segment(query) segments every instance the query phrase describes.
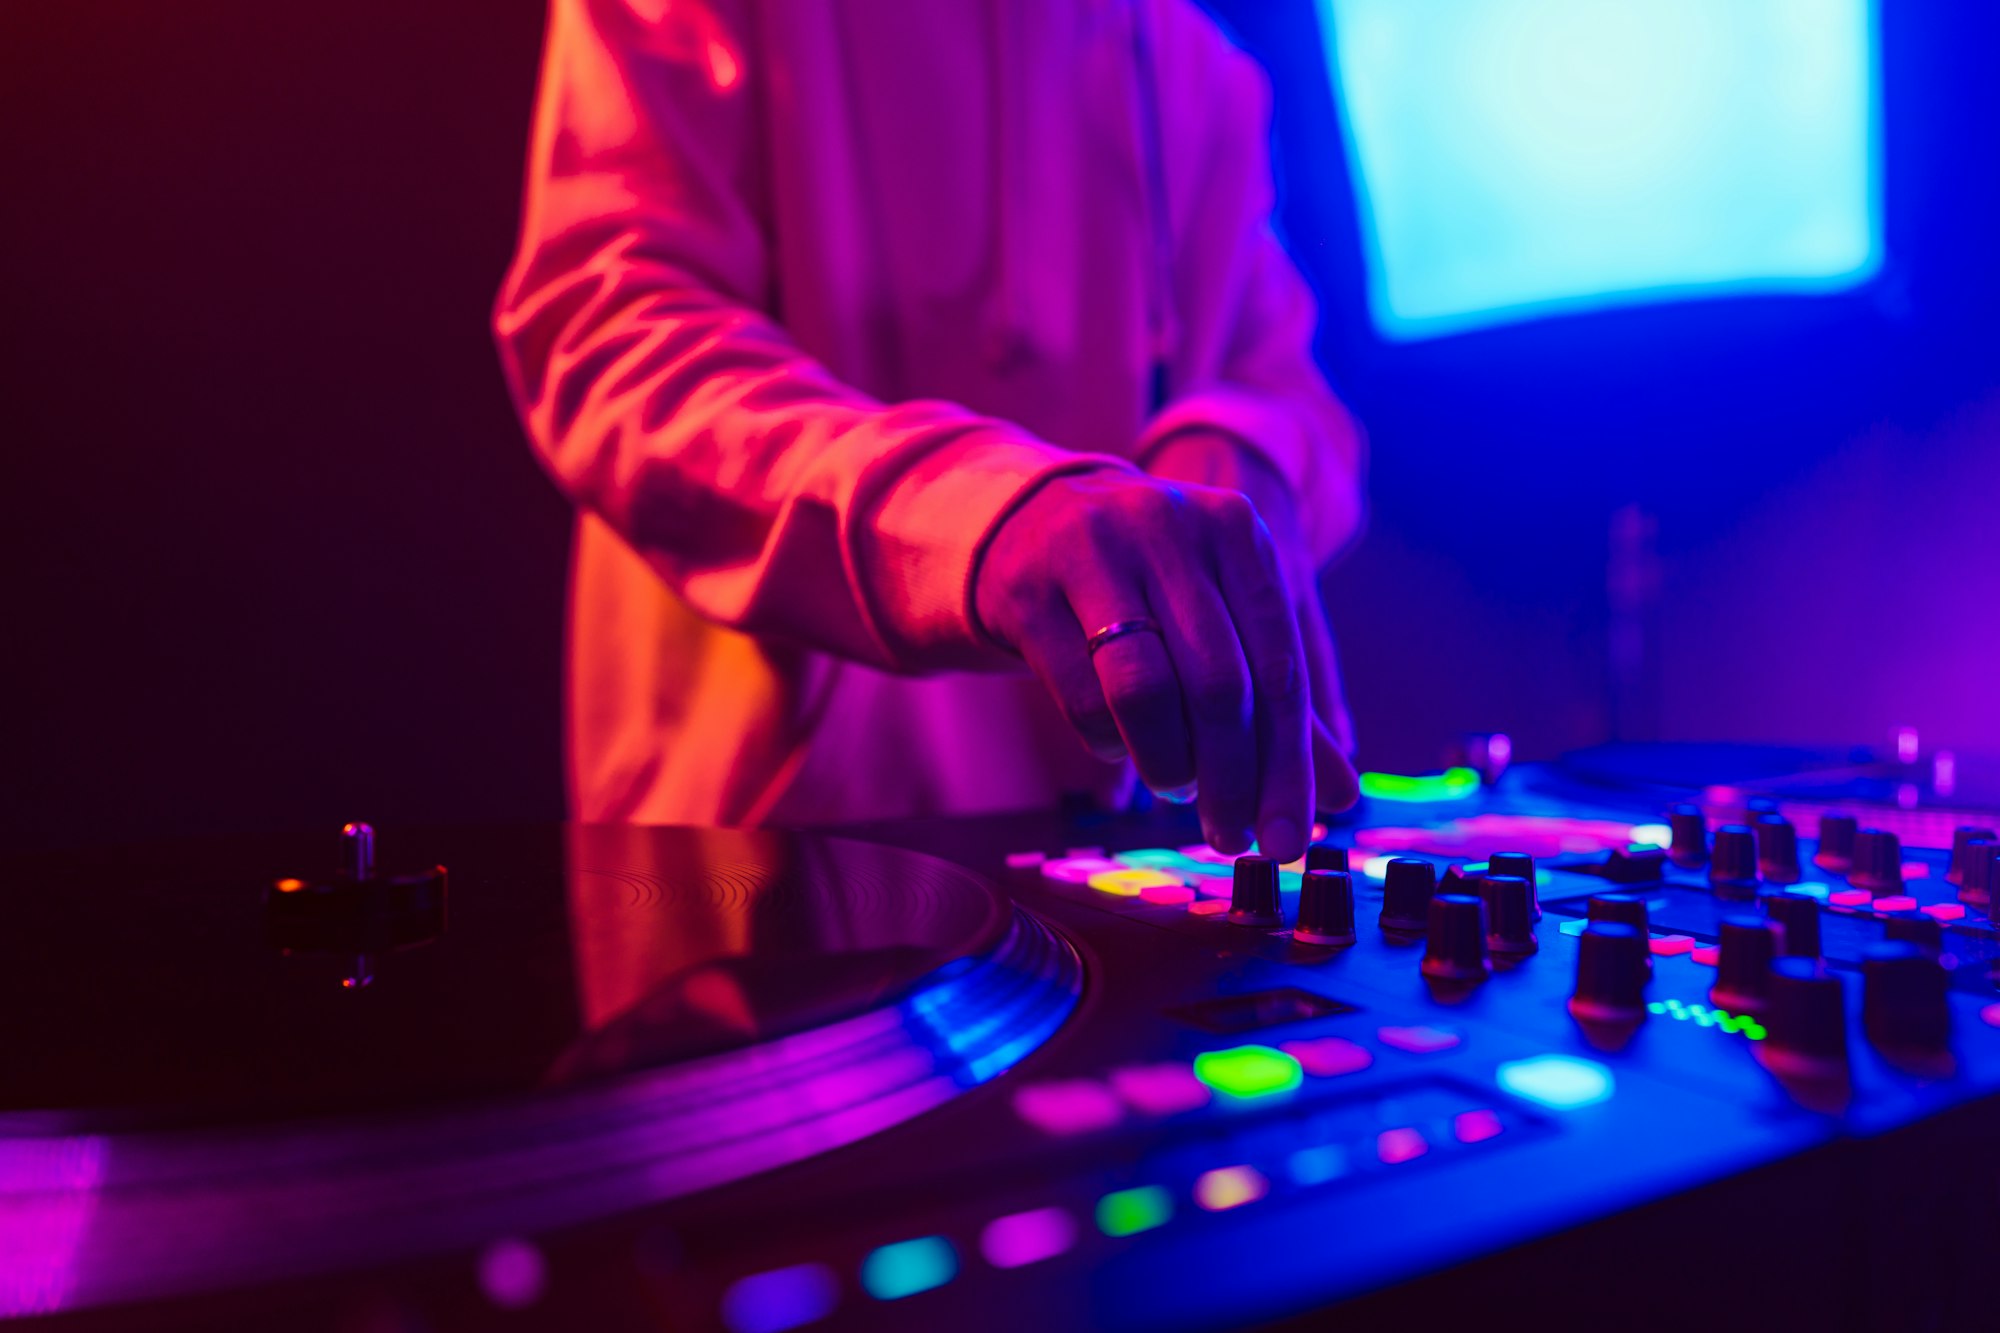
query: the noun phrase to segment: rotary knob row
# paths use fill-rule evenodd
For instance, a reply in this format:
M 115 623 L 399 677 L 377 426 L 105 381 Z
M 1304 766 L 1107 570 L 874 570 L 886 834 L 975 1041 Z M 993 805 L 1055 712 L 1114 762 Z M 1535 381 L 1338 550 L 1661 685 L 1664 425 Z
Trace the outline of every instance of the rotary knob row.
M 1309 849 L 1303 879 L 1295 937 L 1312 944 L 1343 945 L 1354 943 L 1353 891 L 1346 849 L 1317 843 Z M 1275 930 L 1284 924 L 1279 864 L 1270 857 L 1255 854 L 1239 857 L 1234 864 L 1230 905 L 1226 919 L 1236 925 Z
M 1751 823 L 1721 825 L 1710 843 L 1701 809 L 1684 803 L 1669 810 L 1670 843 L 1667 858 L 1684 869 L 1707 865 L 1711 887 L 1720 897 L 1751 899 L 1763 884 L 1795 884 L 1802 877 L 1797 830 L 1783 815 L 1752 801 Z M 1846 876 L 1852 885 L 1879 897 L 1900 895 L 1904 892 L 1903 851 L 1898 836 L 1889 830 L 1861 828 L 1852 815 L 1831 813 L 1821 816 L 1814 865 Z M 1992 829 L 1967 827 L 1956 831 L 1948 880 L 1958 887 L 1962 899 L 1977 904 L 1991 902 L 2000 842 Z

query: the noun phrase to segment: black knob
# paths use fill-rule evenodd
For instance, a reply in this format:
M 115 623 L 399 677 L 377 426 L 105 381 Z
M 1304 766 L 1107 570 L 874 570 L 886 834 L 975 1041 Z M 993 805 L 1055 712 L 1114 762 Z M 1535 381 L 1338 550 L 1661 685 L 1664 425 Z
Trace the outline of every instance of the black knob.
M 1275 929 L 1283 924 L 1278 863 L 1268 856 L 1249 853 L 1235 860 L 1230 909 L 1226 919 L 1237 925 Z
M 1592 922 L 1612 922 L 1630 926 L 1644 934 L 1648 933 L 1650 928 L 1646 901 L 1642 896 L 1620 893 L 1592 894 L 1586 905 L 1587 919 Z
M 1843 814 L 1825 814 L 1820 818 L 1817 851 L 1814 858 L 1815 864 L 1832 871 L 1843 873 L 1851 866 L 1854 846 L 1858 825 L 1855 817 Z
M 1718 976 L 1710 991 L 1710 998 L 1717 1007 L 1736 1014 L 1756 1014 L 1762 1012 L 1768 997 L 1769 968 L 1778 954 L 1777 929 L 1772 923 L 1747 915 L 1724 916 L 1719 922 Z
M 1485 873 L 1492 876 L 1522 878 L 1530 887 L 1530 899 L 1533 920 L 1539 921 L 1542 916 L 1536 885 L 1535 863 L 1533 857 L 1523 853 L 1501 852 L 1493 855 L 1490 859 Z
M 1945 878 L 1954 885 L 1965 885 L 1966 873 L 1972 859 L 1967 852 L 1968 844 L 1978 841 L 1991 842 L 2000 837 L 1992 828 L 1961 827 L 1954 830 L 1951 863 Z
M 1699 807 L 1689 804 L 1677 804 L 1668 813 L 1671 836 L 1668 857 L 1675 865 L 1690 869 L 1704 864 L 1708 858 L 1706 819 Z
M 1712 887 L 1717 894 L 1727 897 L 1747 898 L 1753 896 L 1759 884 L 1755 835 L 1749 827 L 1742 825 L 1725 825 L 1715 832 L 1709 876 Z
M 1434 897 L 1430 900 L 1425 952 L 1421 965 L 1422 974 L 1433 979 L 1459 982 L 1484 980 L 1491 972 L 1485 942 L 1486 926 L 1483 904 L 1478 897 L 1453 894 Z
M 1644 1018 L 1644 990 L 1649 974 L 1649 953 L 1645 936 L 1631 926 L 1613 922 L 1591 922 L 1580 935 L 1576 985 L 1568 1005 L 1573 1016 L 1586 1021 L 1625 1022 Z
M 1347 945 L 1355 942 L 1354 906 L 1351 876 L 1345 871 L 1309 870 L 1304 874 L 1294 937 L 1308 943 L 1328 945 Z
M 1846 1061 L 1846 1020 L 1840 979 L 1813 960 L 1799 958 L 1780 958 L 1769 967 L 1767 1005 L 1762 1020 L 1768 1032 L 1762 1054 L 1779 1071 L 1806 1074 L 1831 1073 Z
M 1966 902 L 1991 908 L 1994 889 L 2000 885 L 2000 857 L 2000 842 L 1986 837 L 1967 840 L 1962 853 L 1963 875 L 1959 883 L 1958 897 Z
M 1326 843 L 1314 843 L 1308 847 L 1305 860 L 1305 871 L 1328 871 L 1347 872 L 1351 870 L 1348 849 Z
M 1948 975 L 1936 956 L 1914 943 L 1897 941 L 1870 946 L 1863 951 L 1863 1027 L 1870 1041 L 1879 1047 L 1938 1051 L 1947 1045 L 1949 1033 Z
M 1516 876 L 1488 875 L 1481 881 L 1481 897 L 1486 909 L 1486 944 L 1491 953 L 1510 956 L 1522 956 L 1536 952 L 1539 946 L 1534 931 L 1533 903 L 1534 891 L 1531 883 Z
M 1777 950 L 1779 956 L 1792 957 L 1819 958 L 1821 951 L 1820 909 L 1817 900 L 1807 895 L 1784 891 L 1760 893 L 1760 899 L 1768 919 L 1780 929 Z
M 1919 914 L 1898 914 L 1884 918 L 1884 936 L 1886 940 L 1912 943 L 1935 957 L 1942 952 L 1944 939 L 1942 926 L 1935 918 Z
M 1900 895 L 1903 890 L 1900 841 L 1896 833 L 1875 829 L 1864 829 L 1857 832 L 1848 879 L 1856 888 L 1866 889 L 1875 897 Z
M 1397 858 L 1389 861 L 1384 874 L 1384 897 L 1379 919 L 1380 927 L 1387 932 L 1421 933 L 1427 928 L 1429 907 L 1436 885 L 1436 869 L 1431 862 L 1416 858 Z
M 1777 814 L 1761 815 L 1752 826 L 1757 842 L 1759 872 L 1763 880 L 1770 883 L 1785 884 L 1797 883 L 1801 877 L 1795 826 L 1790 821 Z

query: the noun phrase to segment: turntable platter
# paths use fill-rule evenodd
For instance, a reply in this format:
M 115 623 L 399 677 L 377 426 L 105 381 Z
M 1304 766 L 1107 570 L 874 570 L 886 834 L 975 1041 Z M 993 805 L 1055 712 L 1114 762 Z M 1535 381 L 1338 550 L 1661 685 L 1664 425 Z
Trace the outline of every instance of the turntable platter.
M 1012 911 L 975 875 L 941 860 L 864 843 L 754 831 L 604 826 L 400 833 L 383 848 L 387 864 L 441 862 L 450 868 L 449 928 L 363 959 L 325 949 L 284 952 L 270 939 L 264 899 L 273 877 L 330 869 L 332 839 L 278 839 L 92 853 L 15 869 L 34 889 L 8 895 L 4 979 L 11 1030 L 0 1114 L 64 1109 L 69 1125 L 91 1110 L 185 1121 L 391 1106 L 516 1091 L 729 1049 L 859 1013 L 891 1000 L 944 963 L 990 950 Z
M 823 1152 L 897 1124 L 1001 1073 L 1051 1035 L 1076 1006 L 1082 968 L 1071 946 L 966 870 L 914 852 L 801 835 L 687 829 L 574 827 L 398 834 L 383 850 L 449 864 L 449 887 L 411 921 L 364 920 L 373 955 L 277 945 L 303 880 L 272 886 L 272 876 L 326 862 L 333 847 L 282 839 L 110 852 L 9 868 L 22 891 L 8 895 L 0 985 L 10 1029 L 0 1117 L 0 1249 L 17 1257 L 0 1292 L 0 1316 L 189 1293 L 436 1252 L 496 1234 L 568 1225 L 708 1188 Z

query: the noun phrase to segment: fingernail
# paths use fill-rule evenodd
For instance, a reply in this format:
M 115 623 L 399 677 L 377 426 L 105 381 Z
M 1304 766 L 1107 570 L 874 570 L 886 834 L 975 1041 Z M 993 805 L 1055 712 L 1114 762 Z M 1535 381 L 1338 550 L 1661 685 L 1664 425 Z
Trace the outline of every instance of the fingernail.
M 1184 805 L 1192 803 L 1198 795 L 1198 784 L 1195 780 L 1182 785 L 1168 789 L 1151 789 L 1156 797 L 1171 804 Z
M 1272 855 L 1288 860 L 1302 853 L 1302 844 L 1296 824 L 1286 819 L 1277 819 L 1266 825 L 1262 846 Z
M 1203 827 L 1205 841 L 1219 852 L 1229 855 L 1240 855 L 1251 845 L 1252 839 L 1248 831 L 1224 832 L 1204 823 Z

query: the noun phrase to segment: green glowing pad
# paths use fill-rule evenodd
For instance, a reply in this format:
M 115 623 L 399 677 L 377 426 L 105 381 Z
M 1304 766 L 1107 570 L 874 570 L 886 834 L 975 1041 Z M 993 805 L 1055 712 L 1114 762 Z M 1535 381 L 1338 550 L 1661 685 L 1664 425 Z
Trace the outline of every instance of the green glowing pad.
M 1162 1226 L 1171 1218 L 1173 1207 L 1171 1196 L 1160 1186 L 1146 1186 L 1115 1192 L 1102 1197 L 1095 1208 L 1098 1228 L 1107 1236 L 1127 1236 Z
M 1251 1098 L 1290 1091 L 1301 1084 L 1303 1075 L 1299 1061 L 1280 1051 L 1263 1045 L 1247 1045 L 1225 1050 L 1205 1052 L 1195 1058 L 1194 1071 L 1198 1079 L 1217 1092 L 1237 1098 Z
M 1480 786 L 1478 774 L 1470 768 L 1456 767 L 1437 775 L 1409 776 L 1365 771 L 1360 776 L 1360 788 L 1362 795 L 1371 799 L 1398 802 L 1438 802 L 1458 800 L 1475 794 Z

